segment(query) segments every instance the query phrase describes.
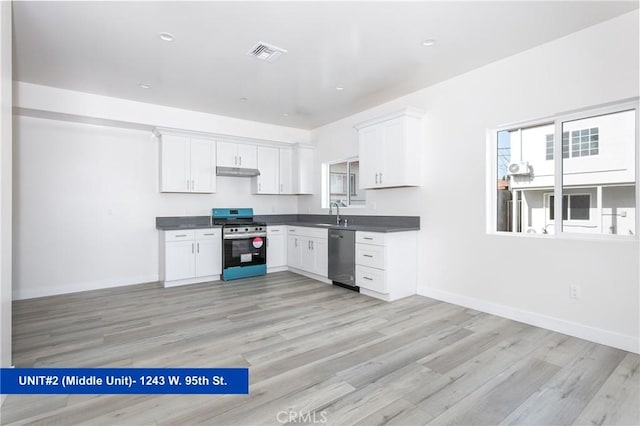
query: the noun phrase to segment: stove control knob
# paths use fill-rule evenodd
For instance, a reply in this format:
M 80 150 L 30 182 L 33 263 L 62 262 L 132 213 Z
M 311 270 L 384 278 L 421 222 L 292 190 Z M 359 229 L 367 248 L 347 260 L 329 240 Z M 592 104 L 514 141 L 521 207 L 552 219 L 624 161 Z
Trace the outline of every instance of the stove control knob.
M 249 230 L 248 228 L 245 228 L 245 232 Z

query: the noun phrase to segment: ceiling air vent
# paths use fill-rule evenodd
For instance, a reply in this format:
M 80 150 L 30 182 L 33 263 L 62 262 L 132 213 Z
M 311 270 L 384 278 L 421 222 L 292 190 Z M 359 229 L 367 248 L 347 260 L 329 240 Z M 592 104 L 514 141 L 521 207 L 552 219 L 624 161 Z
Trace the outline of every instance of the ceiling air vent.
M 255 58 L 269 62 L 273 62 L 284 53 L 287 53 L 287 50 L 260 41 L 247 52 L 247 55 L 255 57 Z

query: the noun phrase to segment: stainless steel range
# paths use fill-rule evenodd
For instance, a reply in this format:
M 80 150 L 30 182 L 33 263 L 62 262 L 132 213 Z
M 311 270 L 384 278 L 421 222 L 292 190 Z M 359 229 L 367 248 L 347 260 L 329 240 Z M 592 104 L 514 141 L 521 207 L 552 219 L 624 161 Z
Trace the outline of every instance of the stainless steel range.
M 214 208 L 212 212 L 213 224 L 223 225 L 223 268 L 222 279 L 226 281 L 236 279 L 262 275 L 266 275 L 267 243 L 266 223 L 253 221 L 253 209 L 249 208 L 228 209 Z

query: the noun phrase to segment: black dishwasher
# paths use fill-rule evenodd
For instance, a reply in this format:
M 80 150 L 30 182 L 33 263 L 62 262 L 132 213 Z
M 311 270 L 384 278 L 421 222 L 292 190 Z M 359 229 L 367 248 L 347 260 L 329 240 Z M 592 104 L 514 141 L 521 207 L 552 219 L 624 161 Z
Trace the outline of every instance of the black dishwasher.
M 344 229 L 329 229 L 328 234 L 328 250 L 329 254 L 328 269 L 328 278 L 336 285 L 350 289 L 350 290 L 359 291 L 359 289 L 356 285 L 355 280 L 355 231 Z

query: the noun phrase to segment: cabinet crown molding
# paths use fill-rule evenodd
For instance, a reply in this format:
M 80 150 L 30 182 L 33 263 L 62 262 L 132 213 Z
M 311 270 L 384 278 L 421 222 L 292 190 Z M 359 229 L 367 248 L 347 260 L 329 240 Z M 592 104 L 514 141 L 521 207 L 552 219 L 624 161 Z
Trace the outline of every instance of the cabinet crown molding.
M 426 113 L 424 111 L 414 107 L 408 106 L 383 115 L 377 116 L 368 120 L 357 123 L 353 126 L 356 130 L 386 121 L 401 117 L 409 117 L 418 119 L 422 119 Z

